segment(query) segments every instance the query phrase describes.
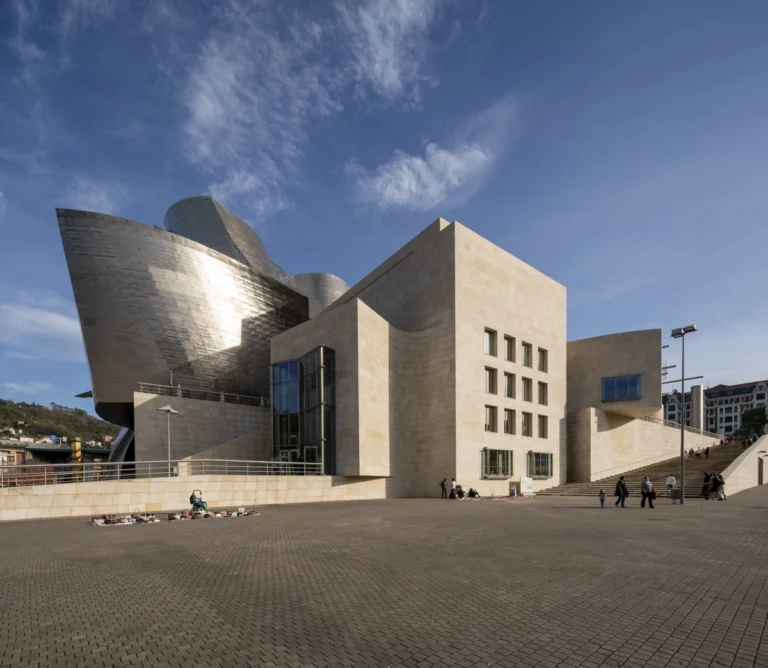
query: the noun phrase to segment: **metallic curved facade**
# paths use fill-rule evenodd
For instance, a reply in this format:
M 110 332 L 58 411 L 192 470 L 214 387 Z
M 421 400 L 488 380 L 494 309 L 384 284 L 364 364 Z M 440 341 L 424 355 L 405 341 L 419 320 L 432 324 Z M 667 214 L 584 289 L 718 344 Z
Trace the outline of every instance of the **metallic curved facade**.
M 269 396 L 270 338 L 308 319 L 308 299 L 277 280 L 261 242 L 230 247 L 231 254 L 240 252 L 247 262 L 241 262 L 178 234 L 120 218 L 89 212 L 60 209 L 56 210 L 83 334 L 92 380 L 97 413 L 105 419 L 127 427 L 133 427 L 133 393 L 137 382 L 169 384 L 171 371 L 174 384 L 255 396 Z M 211 243 L 220 244 L 227 236 L 214 228 L 210 233 Z M 181 208 L 174 213 L 176 229 L 185 225 Z
M 350 287 L 344 280 L 332 274 L 322 273 L 307 273 L 287 276 L 281 279 L 285 284 L 307 297 L 309 301 L 309 315 L 311 319 L 348 291 Z

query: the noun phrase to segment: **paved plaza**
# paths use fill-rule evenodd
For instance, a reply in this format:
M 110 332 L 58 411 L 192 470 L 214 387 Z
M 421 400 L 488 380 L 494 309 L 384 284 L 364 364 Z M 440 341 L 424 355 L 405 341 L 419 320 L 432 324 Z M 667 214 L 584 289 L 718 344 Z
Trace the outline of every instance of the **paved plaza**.
M 743 493 L 726 502 L 688 502 L 683 509 L 660 498 L 656 509 L 642 511 L 634 497 L 629 509 L 599 508 L 597 499 L 549 499 L 483 501 L 393 500 L 263 508 L 262 517 L 108 528 L 90 527 L 85 520 L 30 521 L 0 524 L 0 665 L 7 668 L 22 666 L 182 666 L 189 668 L 216 666 L 411 666 L 521 666 L 768 667 L 768 488 Z

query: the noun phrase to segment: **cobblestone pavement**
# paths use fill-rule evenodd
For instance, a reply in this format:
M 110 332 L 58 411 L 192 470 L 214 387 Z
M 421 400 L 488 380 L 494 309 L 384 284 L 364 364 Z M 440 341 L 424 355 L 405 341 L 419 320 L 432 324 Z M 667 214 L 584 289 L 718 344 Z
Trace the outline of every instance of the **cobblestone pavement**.
M 689 502 L 682 508 L 660 499 L 655 510 L 642 510 L 634 497 L 629 509 L 599 508 L 596 499 L 551 499 L 487 501 L 393 500 L 265 508 L 261 517 L 97 529 L 78 519 L 0 524 L 0 666 L 184 666 L 188 668 L 216 666 L 409 666 L 519 666 L 768 667 L 768 488 L 745 493 L 725 502 Z

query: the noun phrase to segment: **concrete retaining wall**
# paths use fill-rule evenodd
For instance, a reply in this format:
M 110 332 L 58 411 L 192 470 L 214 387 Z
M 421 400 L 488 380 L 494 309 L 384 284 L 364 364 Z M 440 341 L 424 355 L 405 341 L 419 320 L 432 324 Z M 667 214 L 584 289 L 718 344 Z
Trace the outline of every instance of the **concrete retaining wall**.
M 188 508 L 190 494 L 195 489 L 201 490 L 210 508 L 309 502 L 373 499 L 386 498 L 386 478 L 359 478 L 320 476 L 238 476 L 204 475 L 198 476 L 105 482 L 90 482 L 0 489 L 0 520 L 10 520 L 98 515 L 111 513 L 152 512 L 167 512 Z
M 722 474 L 725 482 L 725 495 L 730 495 L 758 486 L 759 482 L 760 452 L 768 449 L 768 436 L 762 436 L 756 443 L 740 454 Z M 768 469 L 763 474 L 768 477 Z M 731 447 L 737 447 L 734 443 Z

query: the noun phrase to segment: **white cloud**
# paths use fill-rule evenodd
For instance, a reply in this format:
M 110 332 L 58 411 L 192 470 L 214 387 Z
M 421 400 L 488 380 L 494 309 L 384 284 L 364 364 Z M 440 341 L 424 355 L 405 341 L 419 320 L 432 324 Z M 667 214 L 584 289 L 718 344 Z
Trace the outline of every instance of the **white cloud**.
M 349 36 L 348 43 L 353 57 L 355 74 L 359 80 L 370 85 L 378 94 L 390 99 L 405 97 L 409 103 L 419 103 L 419 85 L 429 78 L 424 73 L 429 31 L 437 11 L 437 0 L 370 0 L 363 2 L 345 0 L 337 3 L 337 9 Z
M 358 197 L 362 202 L 381 208 L 402 207 L 418 211 L 427 211 L 451 197 L 458 200 L 467 198 L 483 187 L 486 178 L 500 155 L 507 147 L 510 130 L 515 118 L 516 102 L 512 97 L 506 97 L 467 121 L 443 147 L 433 141 L 427 143 L 422 155 L 412 155 L 396 150 L 390 161 L 368 171 L 354 159 L 347 166 L 347 173 L 352 181 Z
M 0 329 L 0 345 L 9 348 L 5 353 L 8 358 L 23 359 L 43 359 L 70 362 L 85 362 L 85 357 L 80 325 L 73 304 L 62 299 L 52 291 L 40 290 L 13 291 L 2 285 L 5 299 L 0 305 L 0 321 L 3 325 Z
M 127 198 L 127 191 L 122 185 L 91 179 L 81 176 L 75 176 L 60 199 L 62 207 L 116 215 Z
M 0 220 L 2 219 L 7 209 L 7 198 L 1 190 L 0 192 Z
M 34 393 L 51 389 L 51 385 L 49 382 L 41 381 L 31 381 L 25 383 L 5 382 L 4 386 L 10 393 Z

